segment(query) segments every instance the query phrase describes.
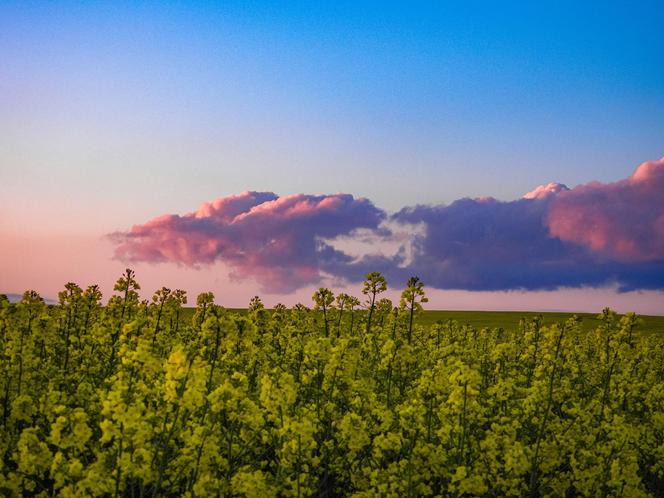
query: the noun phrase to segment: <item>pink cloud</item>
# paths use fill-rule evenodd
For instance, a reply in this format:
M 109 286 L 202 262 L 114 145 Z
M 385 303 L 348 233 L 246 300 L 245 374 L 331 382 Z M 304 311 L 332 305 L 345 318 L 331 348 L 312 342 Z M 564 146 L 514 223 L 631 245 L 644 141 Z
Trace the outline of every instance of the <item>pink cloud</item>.
M 545 198 L 553 194 L 569 190 L 568 186 L 558 183 L 552 182 L 545 185 L 541 185 L 531 191 L 527 193 L 522 197 L 525 199 L 540 199 Z
M 115 257 L 125 261 L 174 262 L 193 267 L 221 260 L 231 267 L 231 276 L 239 279 L 254 277 L 267 292 L 287 292 L 320 280 L 320 272 L 326 265 L 351 260 L 348 256 L 325 245 L 320 239 L 349 234 L 359 228 L 376 229 L 385 216 L 384 212 L 376 208 L 369 200 L 345 194 L 323 195 L 318 196 L 299 194 L 281 197 L 269 192 L 246 192 L 240 195 L 226 197 L 202 204 L 195 212 L 183 215 L 163 215 L 133 227 L 127 232 L 115 233 L 111 237 L 117 244 Z
M 559 183 L 544 184 L 516 200 L 507 202 L 488 197 L 458 200 L 448 205 L 421 205 L 403 208 L 389 217 L 366 199 L 345 194 L 319 195 L 296 194 L 280 197 L 270 192 L 249 192 L 204 203 L 192 214 L 160 216 L 110 237 L 116 242 L 115 258 L 131 262 L 171 262 L 194 268 L 221 262 L 235 280 L 255 279 L 266 293 L 287 293 L 320 282 L 322 274 L 350 282 L 359 281 L 367 271 L 382 271 L 390 282 L 405 282 L 410 275 L 422 276 L 429 286 L 440 289 L 496 291 L 511 289 L 548 290 L 562 287 L 615 286 L 622 292 L 640 289 L 664 289 L 664 158 L 641 164 L 629 178 L 609 184 L 595 182 L 570 189 Z M 372 242 L 358 254 L 353 248 L 364 238 Z
M 606 184 L 594 182 L 576 187 L 568 191 L 560 192 L 551 203 L 546 221 L 550 234 L 564 241 L 578 244 L 607 259 L 624 262 L 647 262 L 664 261 L 664 157 L 658 160 L 642 163 L 631 176 L 623 180 Z

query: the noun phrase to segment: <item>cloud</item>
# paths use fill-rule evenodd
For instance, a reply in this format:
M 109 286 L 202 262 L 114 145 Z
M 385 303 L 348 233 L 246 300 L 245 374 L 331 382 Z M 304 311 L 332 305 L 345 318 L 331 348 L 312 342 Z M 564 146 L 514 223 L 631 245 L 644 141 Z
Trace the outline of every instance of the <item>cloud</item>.
M 629 178 L 613 183 L 604 184 L 596 182 L 580 186 L 556 196 L 547 215 L 546 222 L 551 235 L 565 241 L 578 244 L 607 259 L 630 263 L 664 262 L 664 157 L 656 161 L 642 163 Z
M 359 228 L 376 229 L 386 215 L 368 200 L 343 194 L 313 196 L 301 194 L 280 197 L 270 192 L 246 192 L 240 195 L 221 198 L 201 205 L 197 211 L 183 215 L 165 215 L 133 227 L 130 231 L 112 234 L 111 238 L 117 243 L 115 257 L 124 261 L 173 262 L 194 267 L 220 260 L 231 268 L 231 276 L 240 279 L 250 277 L 255 278 L 267 292 L 289 292 L 303 286 L 320 281 L 320 268 L 349 261 L 350 257 L 326 244 L 320 240 L 348 234 Z
M 226 262 L 235 278 L 254 277 L 267 292 L 284 293 L 319 282 L 324 275 L 356 283 L 369 271 L 381 271 L 395 287 L 414 274 L 434 288 L 469 290 L 551 290 L 559 288 L 617 286 L 619 290 L 664 289 L 664 158 L 642 164 L 628 179 L 606 184 L 596 182 L 571 188 L 555 182 L 540 186 L 515 201 L 500 201 L 490 197 L 460 199 L 448 205 L 420 205 L 404 208 L 390 216 L 365 199 L 343 194 L 311 196 L 302 194 L 280 197 L 272 193 L 248 192 L 203 204 L 196 212 L 183 215 L 164 215 L 111 237 L 117 242 L 116 257 L 129 261 L 174 262 L 195 267 L 218 261 Z
M 422 276 L 431 286 L 448 289 L 485 290 L 497 290 L 521 288 L 530 289 L 551 289 L 563 285 L 579 285 L 579 275 L 575 273 L 577 262 L 588 258 L 583 249 L 568 248 L 560 239 L 550 237 L 543 220 L 550 202 L 546 197 L 505 202 L 489 199 L 461 199 L 449 205 L 429 206 L 418 206 L 404 209 L 393 216 L 395 220 L 410 223 L 424 222 L 426 228 L 425 233 L 414 240 L 415 252 L 409 271 Z
M 569 287 L 618 285 L 620 291 L 639 289 L 664 289 L 664 263 L 660 261 L 628 263 L 608 259 L 583 246 L 565 241 L 551 235 L 546 224 L 547 214 L 551 206 L 551 199 L 536 198 L 505 202 L 484 202 L 466 198 L 446 206 L 420 206 L 405 209 L 395 215 L 395 219 L 410 222 L 424 222 L 426 226 L 425 234 L 416 238 L 413 262 L 406 270 L 411 274 L 420 275 L 430 286 L 442 289 L 485 290 L 551 290 L 563 287 Z M 403 270 L 395 275 L 402 278 Z
M 545 185 L 541 185 L 536 188 L 528 193 L 524 194 L 523 199 L 540 199 L 548 197 L 548 196 L 557 194 L 564 191 L 568 191 L 569 189 L 566 185 L 554 182 L 552 182 Z
M 649 289 L 664 289 L 664 159 L 643 163 L 630 178 L 611 184 L 594 183 L 570 189 L 561 184 L 553 183 L 539 187 L 517 201 L 503 202 L 490 198 L 459 200 L 447 206 L 418 206 L 401 210 L 392 217 L 396 220 L 411 223 L 425 222 L 425 234 L 416 238 L 411 273 L 423 275 L 433 287 L 470 290 L 553 289 L 565 287 L 618 285 L 620 290 Z

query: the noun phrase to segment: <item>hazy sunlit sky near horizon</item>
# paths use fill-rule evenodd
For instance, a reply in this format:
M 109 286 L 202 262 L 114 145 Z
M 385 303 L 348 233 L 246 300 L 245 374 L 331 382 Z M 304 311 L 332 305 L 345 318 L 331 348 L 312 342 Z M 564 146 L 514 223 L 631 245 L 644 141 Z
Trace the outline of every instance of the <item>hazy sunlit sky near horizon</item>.
M 147 296 L 160 285 L 187 288 L 193 301 L 196 292 L 212 289 L 224 304 L 242 306 L 256 293 L 270 292 L 265 301 L 306 302 L 319 283 L 359 291 L 359 285 L 344 280 L 375 265 L 398 282 L 411 270 L 444 291 L 431 289 L 431 307 L 598 310 L 605 305 L 664 315 L 664 163 L 657 162 L 664 154 L 664 5 L 660 2 L 17 2 L 4 1 L 0 11 L 0 292 L 19 293 L 31 287 L 52 298 L 67 280 L 101 284 L 107 297 L 124 266 L 135 267 Z M 337 241 L 322 249 L 319 242 L 355 236 L 359 228 L 373 247 L 404 247 L 403 252 L 351 263 Z M 248 191 L 275 192 L 274 197 L 241 198 L 243 211 L 217 204 L 195 218 L 185 218 L 202 204 Z M 601 181 L 602 210 L 619 215 L 614 227 L 585 209 L 601 195 L 575 186 Z M 509 203 L 548 182 L 560 182 L 573 190 L 539 200 Z M 479 201 L 444 210 L 458 198 L 496 197 L 496 206 L 487 208 Z M 644 161 L 654 161 L 646 183 L 627 180 Z M 498 256 L 528 244 L 540 236 L 518 261 Z M 580 221 L 593 238 L 568 222 L 580 212 L 589 214 Z M 405 207 L 420 204 L 439 207 L 395 215 Z M 230 211 L 247 215 L 231 223 L 225 218 Z M 350 193 L 354 199 L 311 196 Z M 293 274 L 293 286 L 274 283 Z M 181 215 L 179 219 L 154 221 L 164 214 Z M 404 223 L 421 236 L 410 240 Z M 485 228 L 481 235 L 468 235 L 478 224 Z M 622 203 L 635 211 L 623 217 Z M 260 216 L 246 210 L 262 206 Z

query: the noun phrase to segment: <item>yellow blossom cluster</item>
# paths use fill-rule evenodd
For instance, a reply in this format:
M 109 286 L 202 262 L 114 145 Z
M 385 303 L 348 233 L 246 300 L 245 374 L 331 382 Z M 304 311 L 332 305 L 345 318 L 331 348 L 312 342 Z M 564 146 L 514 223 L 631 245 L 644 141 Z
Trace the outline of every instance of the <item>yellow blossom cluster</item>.
M 426 301 L 422 281 L 412 277 L 398 307 L 377 297 L 387 286 L 381 274 L 370 273 L 365 284 L 366 306 L 358 309 L 359 299 L 320 288 L 315 294 L 313 310 L 301 305 L 266 310 L 259 298 L 252 299 L 247 313 L 231 312 L 215 304 L 211 292 L 199 296 L 193 314 L 186 309 L 186 292 L 161 288 L 150 301 L 140 301 L 134 273 L 128 270 L 115 286 L 115 293 L 105 306 L 98 288 L 67 284 L 57 305 L 47 306 L 35 292 L 27 292 L 17 305 L 0 298 L 0 496 L 128 497 L 254 497 L 569 496 L 664 496 L 664 339 L 639 332 L 637 316 L 602 312 L 597 330 L 583 333 L 579 319 L 544 327 L 540 318 L 524 320 L 512 330 L 475 328 L 450 321 L 423 328 L 416 319 Z

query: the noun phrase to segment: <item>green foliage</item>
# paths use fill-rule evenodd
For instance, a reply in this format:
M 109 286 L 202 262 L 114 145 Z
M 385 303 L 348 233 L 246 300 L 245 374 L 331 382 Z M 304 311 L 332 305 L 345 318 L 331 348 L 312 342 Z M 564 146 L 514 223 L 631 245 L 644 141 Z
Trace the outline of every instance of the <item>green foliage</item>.
M 411 277 L 407 282 L 406 288 L 402 292 L 400 300 L 400 308 L 408 313 L 409 326 L 408 329 L 408 342 L 411 343 L 412 339 L 412 331 L 414 318 L 415 314 L 423 310 L 423 304 L 429 301 L 425 295 L 423 282 L 417 277 Z
M 328 314 L 331 309 L 333 309 L 333 305 L 335 298 L 333 292 L 326 288 L 320 288 L 313 294 L 312 299 L 315 303 L 314 310 L 321 310 L 323 315 L 325 337 L 329 337 L 329 331 Z
M 315 312 L 300 304 L 290 309 L 280 305 L 270 312 L 254 297 L 247 313 L 239 314 L 215 305 L 212 293 L 199 295 L 194 316 L 181 313 L 187 298 L 183 291 L 160 288 L 151 301 L 141 305 L 133 272 L 126 271 L 105 307 L 98 288 L 67 283 L 56 306 L 46 306 L 38 293 L 28 291 L 16 306 L 0 296 L 0 496 L 87 497 L 254 496 L 662 496 L 664 492 L 664 349 L 660 336 L 639 333 L 639 319 L 632 314 L 619 316 L 608 309 L 598 316 L 594 330 L 585 331 L 577 318 L 545 326 L 541 316 L 522 320 L 518 326 L 504 329 L 475 328 L 452 320 L 425 326 L 413 319 L 427 300 L 420 279 L 410 279 L 397 308 L 387 299 L 375 299 L 386 284 L 379 273 L 367 278 L 368 306 L 358 311 L 359 299 L 322 288 L 314 294 Z
M 371 331 L 371 327 L 373 315 L 375 308 L 377 295 L 387 290 L 387 283 L 385 277 L 378 272 L 369 272 L 365 277 L 363 285 L 362 293 L 367 296 L 366 305 L 369 311 L 366 326 L 366 332 L 368 335 Z

